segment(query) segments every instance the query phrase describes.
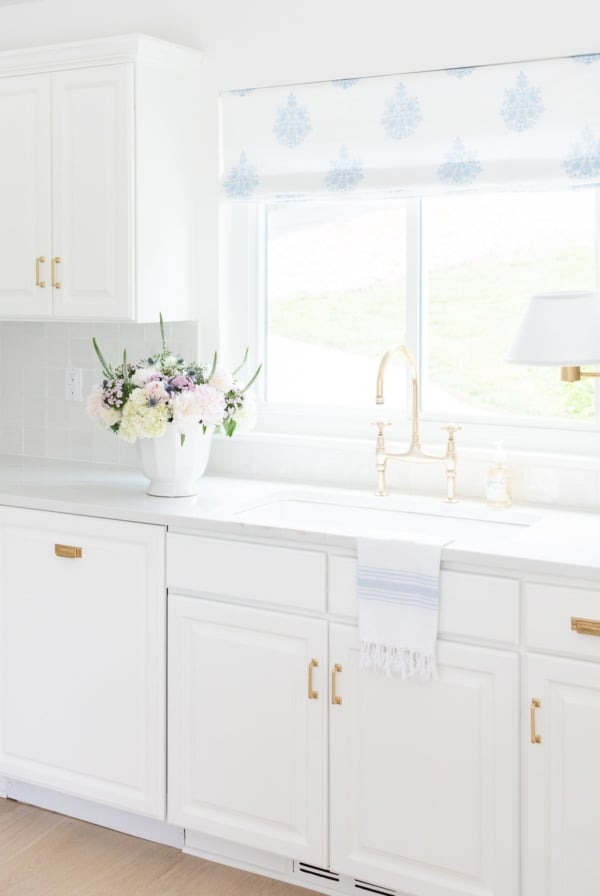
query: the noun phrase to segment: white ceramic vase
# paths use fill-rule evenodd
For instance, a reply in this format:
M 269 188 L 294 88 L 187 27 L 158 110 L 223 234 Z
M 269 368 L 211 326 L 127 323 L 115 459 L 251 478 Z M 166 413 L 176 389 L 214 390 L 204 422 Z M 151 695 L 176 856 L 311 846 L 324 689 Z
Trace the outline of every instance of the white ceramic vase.
M 138 441 L 140 461 L 143 471 L 150 481 L 146 494 L 164 497 L 183 497 L 198 494 L 199 481 L 206 469 L 209 458 L 213 430 L 210 426 L 204 433 L 200 425 L 193 427 L 186 435 L 182 446 L 179 432 L 170 422 L 163 436 L 156 438 L 145 438 Z

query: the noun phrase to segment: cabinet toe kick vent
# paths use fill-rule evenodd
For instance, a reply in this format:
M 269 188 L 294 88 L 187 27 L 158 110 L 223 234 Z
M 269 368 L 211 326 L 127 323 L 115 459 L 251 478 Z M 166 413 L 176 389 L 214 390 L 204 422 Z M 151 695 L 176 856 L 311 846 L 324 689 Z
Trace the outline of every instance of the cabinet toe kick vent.
M 349 877 L 337 874 L 329 869 L 323 868 L 302 862 L 294 862 L 294 872 L 321 878 L 340 885 L 340 893 L 345 893 L 351 896 L 353 891 L 358 890 L 378 896 L 403 896 L 397 891 L 358 879 L 353 879 Z
M 302 862 L 298 862 L 297 867 L 299 872 L 326 879 L 330 881 L 338 883 L 340 880 L 340 876 L 331 870 L 312 865 Z
M 390 889 L 374 884 L 356 879 L 354 880 L 354 888 L 381 896 L 401 896 L 394 890 Z

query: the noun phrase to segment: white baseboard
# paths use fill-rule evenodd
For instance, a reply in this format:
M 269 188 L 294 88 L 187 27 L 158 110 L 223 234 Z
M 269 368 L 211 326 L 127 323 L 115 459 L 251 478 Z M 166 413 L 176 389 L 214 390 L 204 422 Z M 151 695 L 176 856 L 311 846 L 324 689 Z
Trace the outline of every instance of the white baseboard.
M 184 829 L 160 821 L 74 797 L 33 785 L 11 779 L 5 780 L 0 779 L 0 794 L 7 796 L 12 799 L 82 820 L 141 838 L 182 849 L 184 844 Z M 6 793 L 2 794 L 4 784 Z

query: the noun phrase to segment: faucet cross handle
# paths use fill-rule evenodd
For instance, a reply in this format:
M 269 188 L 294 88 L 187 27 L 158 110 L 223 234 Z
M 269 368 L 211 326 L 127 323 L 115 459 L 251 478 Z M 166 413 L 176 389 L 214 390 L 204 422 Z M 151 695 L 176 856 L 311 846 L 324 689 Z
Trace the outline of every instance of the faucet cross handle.
M 461 430 L 463 427 L 451 424 L 440 428 L 441 430 L 448 433 L 448 450 L 454 450 L 455 438 L 455 433 Z
M 372 422 L 371 426 L 372 425 L 377 427 L 377 452 L 381 451 L 385 452 L 385 427 L 390 425 L 390 421 L 378 421 L 376 422 Z

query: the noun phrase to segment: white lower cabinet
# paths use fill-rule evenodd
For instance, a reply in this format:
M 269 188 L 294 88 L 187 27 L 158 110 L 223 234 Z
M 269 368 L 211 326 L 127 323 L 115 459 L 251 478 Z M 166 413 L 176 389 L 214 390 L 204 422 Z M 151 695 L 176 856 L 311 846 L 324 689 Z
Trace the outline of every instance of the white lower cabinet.
M 439 680 L 424 685 L 360 669 L 358 632 L 354 626 L 332 625 L 330 631 L 330 663 L 338 665 L 335 690 L 340 702 L 330 706 L 330 754 L 331 868 L 337 872 L 416 896 L 463 896 L 467 894 L 513 896 L 518 892 L 518 657 L 495 650 L 441 642 L 438 647 Z
M 178 595 L 169 595 L 169 781 L 168 822 L 278 854 L 322 865 L 327 861 L 326 738 L 326 622 Z M 313 696 L 309 696 L 309 676 L 312 680 Z
M 163 820 L 165 809 L 165 646 L 164 527 L 13 508 L 1 508 L 0 513 L 0 775 Z
M 169 782 L 168 821 L 195 832 L 324 868 L 351 880 L 382 886 L 413 896 L 515 896 L 519 886 L 518 653 L 441 641 L 438 647 L 439 679 L 425 685 L 359 669 L 358 626 L 201 597 L 202 563 L 186 583 L 199 597 L 169 593 Z
M 597 896 L 600 892 L 600 862 L 598 858 L 598 846 L 600 835 L 600 776 L 597 769 L 600 756 L 600 664 L 544 656 L 530 656 L 528 660 L 527 689 L 528 701 L 524 727 L 528 734 L 525 761 L 524 896 Z M 595 647 L 596 639 L 590 638 L 591 647 Z

